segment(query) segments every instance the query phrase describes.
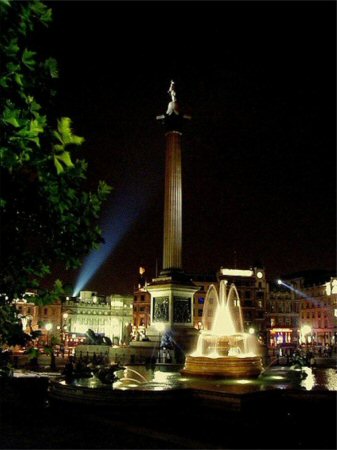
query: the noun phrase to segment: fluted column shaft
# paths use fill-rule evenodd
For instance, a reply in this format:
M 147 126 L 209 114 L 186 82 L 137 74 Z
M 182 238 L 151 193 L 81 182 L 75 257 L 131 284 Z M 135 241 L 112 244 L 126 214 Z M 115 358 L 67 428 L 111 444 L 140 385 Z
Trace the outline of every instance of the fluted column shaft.
M 163 269 L 182 269 L 182 184 L 181 161 L 181 133 L 176 131 L 170 131 L 166 133 L 166 152 L 165 175 L 165 192 L 164 215 L 163 261 Z

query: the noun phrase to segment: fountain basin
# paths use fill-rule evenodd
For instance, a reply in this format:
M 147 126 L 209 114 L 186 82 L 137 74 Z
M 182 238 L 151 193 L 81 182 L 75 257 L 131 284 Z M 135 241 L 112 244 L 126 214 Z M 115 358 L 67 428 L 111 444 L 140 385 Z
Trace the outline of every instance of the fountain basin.
M 180 373 L 191 376 L 205 376 L 233 378 L 250 378 L 259 376 L 263 369 L 262 362 L 262 358 L 258 356 L 226 356 L 214 358 L 203 356 L 195 356 L 189 355 L 186 357 L 185 366 Z

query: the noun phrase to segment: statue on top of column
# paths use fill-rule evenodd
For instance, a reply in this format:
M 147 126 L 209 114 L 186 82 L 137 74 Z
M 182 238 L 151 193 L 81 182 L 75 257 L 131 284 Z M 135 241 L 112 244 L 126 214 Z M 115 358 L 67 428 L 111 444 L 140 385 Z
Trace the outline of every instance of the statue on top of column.
M 175 84 L 173 80 L 171 80 L 171 82 L 170 87 L 168 92 L 171 96 L 172 102 L 176 102 L 176 97 Z
M 177 116 L 179 113 L 179 109 L 176 97 L 175 84 L 173 80 L 171 80 L 170 88 L 169 88 L 168 92 L 171 96 L 171 101 L 168 106 L 168 108 L 166 114 L 170 115 L 174 112 Z

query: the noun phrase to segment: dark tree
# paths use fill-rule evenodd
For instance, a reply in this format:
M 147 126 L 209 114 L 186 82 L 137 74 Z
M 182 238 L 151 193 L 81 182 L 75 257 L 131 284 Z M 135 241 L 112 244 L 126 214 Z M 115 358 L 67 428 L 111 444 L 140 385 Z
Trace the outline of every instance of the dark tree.
M 14 298 L 21 297 L 28 288 L 38 288 L 42 280 L 49 274 L 54 263 L 59 262 L 64 263 L 66 269 L 78 267 L 83 256 L 102 242 L 101 230 L 97 224 L 102 204 L 112 189 L 102 180 L 95 191 L 89 191 L 86 187 L 87 162 L 80 158 L 79 150 L 84 139 L 74 134 L 71 128 L 71 119 L 64 117 L 54 121 L 51 101 L 55 93 L 55 81 L 58 76 L 57 63 L 51 56 L 45 59 L 30 47 L 33 35 L 51 22 L 52 10 L 41 1 L 16 2 L 8 0 L 1 0 L 0 5 L 1 44 L 0 49 L 1 72 L 0 79 L 0 127 L 0 175 L 1 247 L 0 270 L 0 340 L 6 340 L 6 330 L 13 321 L 13 312 L 9 306 Z M 59 281 L 57 285 L 59 295 L 62 287 Z

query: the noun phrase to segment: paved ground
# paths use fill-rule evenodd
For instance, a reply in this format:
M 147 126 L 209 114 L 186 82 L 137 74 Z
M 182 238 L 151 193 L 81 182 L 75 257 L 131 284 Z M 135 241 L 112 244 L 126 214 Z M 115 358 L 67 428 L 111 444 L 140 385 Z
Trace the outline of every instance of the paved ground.
M 47 407 L 32 400 L 14 411 L 8 403 L 0 409 L 0 448 L 5 449 L 280 449 L 336 449 L 336 403 L 330 399 L 314 399 L 307 398 L 305 402 L 300 397 L 285 401 L 260 402 L 253 400 L 245 413 L 235 413 L 226 411 L 221 407 L 212 407 L 197 400 L 189 404 L 159 404 L 154 408 L 145 409 L 143 404 L 128 404 L 124 410 L 114 410 L 114 404 L 107 410 L 99 409 L 72 407 L 62 405 Z

